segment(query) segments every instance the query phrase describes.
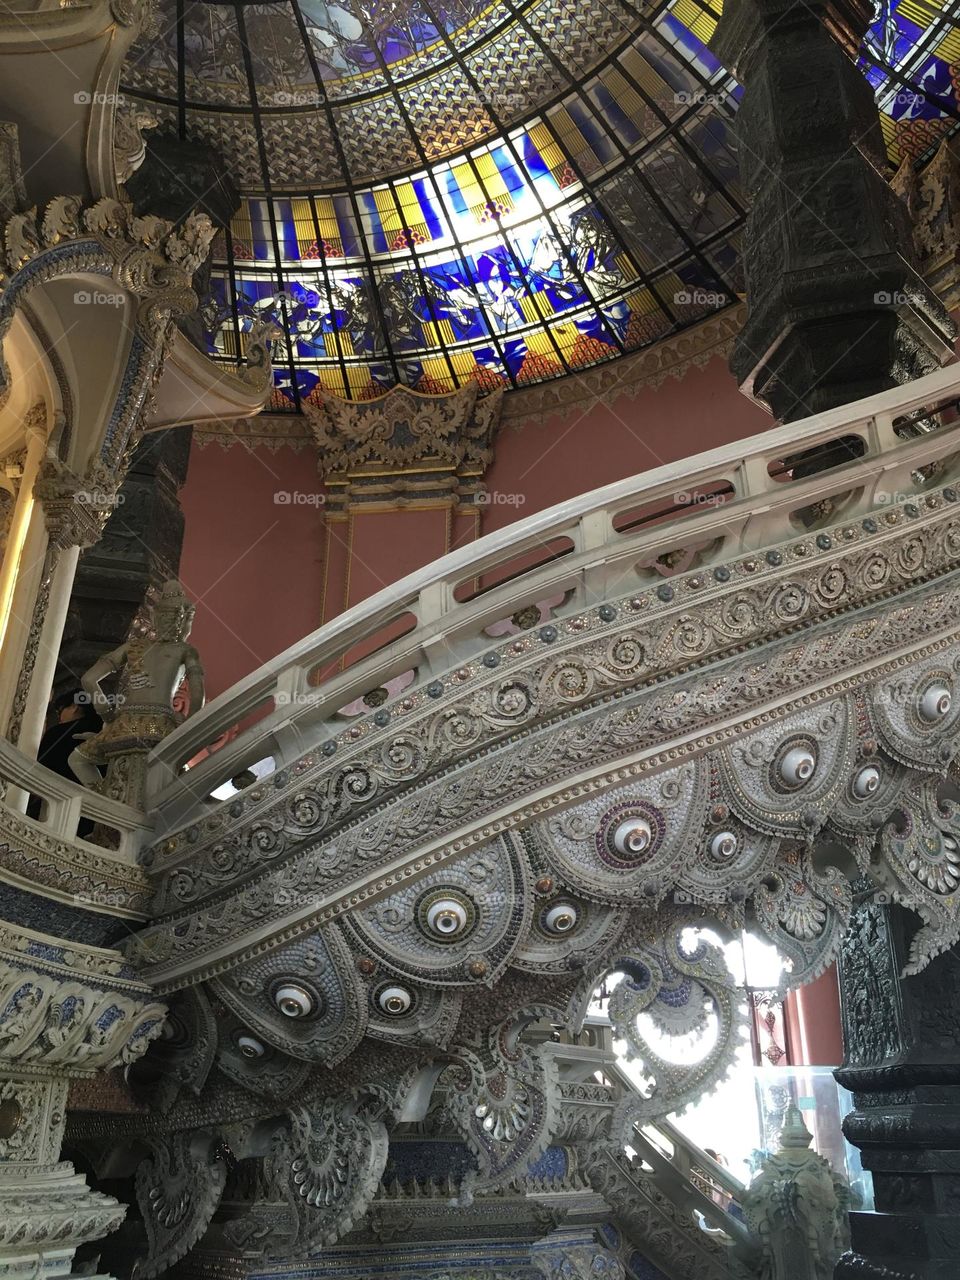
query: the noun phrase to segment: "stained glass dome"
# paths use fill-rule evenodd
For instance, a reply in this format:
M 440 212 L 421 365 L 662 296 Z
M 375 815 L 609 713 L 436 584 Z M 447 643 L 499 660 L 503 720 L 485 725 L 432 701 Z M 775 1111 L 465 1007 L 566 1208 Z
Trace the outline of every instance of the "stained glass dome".
M 228 234 L 217 238 L 211 293 L 202 304 L 208 351 L 231 362 L 242 355 L 247 334 L 263 319 L 276 322 L 274 410 L 296 411 L 330 393 L 366 399 L 397 383 L 436 393 L 475 379 L 482 387 L 519 387 L 586 368 L 642 348 L 732 304 L 742 290 L 737 243 L 744 213 L 732 128 L 740 89 L 706 49 L 720 12 L 719 0 L 493 0 L 288 0 L 267 4 L 162 0 L 155 26 L 140 39 L 126 65 L 122 90 L 169 132 L 214 146 L 245 196 Z M 864 50 L 864 65 L 888 114 L 885 127 L 893 160 L 930 141 L 956 115 L 956 27 L 917 0 L 885 0 Z

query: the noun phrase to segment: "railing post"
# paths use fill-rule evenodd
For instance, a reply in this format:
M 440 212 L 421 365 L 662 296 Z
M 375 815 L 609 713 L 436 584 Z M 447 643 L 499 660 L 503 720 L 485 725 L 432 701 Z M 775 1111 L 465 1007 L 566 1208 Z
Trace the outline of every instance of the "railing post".
M 417 600 L 416 611 L 420 624 L 424 626 L 432 622 L 438 621 L 447 613 L 451 603 L 452 591 L 447 580 L 441 580 L 429 584 L 420 590 Z
M 72 839 L 76 834 L 82 812 L 83 797 L 78 795 L 47 799 L 47 818 L 46 825 L 49 831 L 67 839 Z
M 581 516 L 578 522 L 578 550 L 585 551 L 605 547 L 610 541 L 613 529 L 611 512 L 605 508 L 589 512 Z
M 771 485 L 769 470 L 770 458 L 763 454 L 748 454 L 736 469 L 735 486 L 738 498 L 754 497 L 767 491 Z

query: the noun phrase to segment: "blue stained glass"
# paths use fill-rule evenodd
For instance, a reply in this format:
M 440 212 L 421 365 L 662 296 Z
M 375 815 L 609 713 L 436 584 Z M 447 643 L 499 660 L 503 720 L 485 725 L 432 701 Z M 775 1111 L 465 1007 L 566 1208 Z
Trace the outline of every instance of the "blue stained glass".
M 527 191 L 527 183 L 525 178 L 517 168 L 510 150 L 503 146 L 493 148 L 491 153 L 509 192 L 521 195 Z
M 615 158 L 616 152 L 607 135 L 601 128 L 593 114 L 589 112 L 577 101 L 571 101 L 564 104 L 568 113 L 574 121 L 586 141 L 602 163 L 607 163 Z
M 674 42 L 686 51 L 689 62 L 696 66 L 708 80 L 725 70 L 722 65 L 699 38 L 679 19 L 673 13 L 666 13 L 662 17 L 656 25 L 672 37 Z
M 290 200 L 278 200 L 275 206 L 275 215 L 277 227 L 277 232 L 282 258 L 289 260 L 295 260 L 299 258 L 300 254 L 297 236 L 292 211 Z
M 522 143 L 522 155 L 524 164 L 531 177 L 535 180 L 546 178 L 552 182 L 553 178 L 548 166 L 529 134 L 525 132 Z
M 503 344 L 505 362 L 512 377 L 516 377 L 527 355 L 527 347 L 522 338 L 515 338 Z
M 609 89 L 604 84 L 597 84 L 590 94 L 602 112 L 607 123 L 611 124 L 619 135 L 632 145 L 641 141 L 643 136 L 634 122 L 621 108 Z
M 451 207 L 456 215 L 464 216 L 470 212 L 452 170 L 446 168 L 441 176 Z
M 362 254 L 362 241 L 359 236 L 353 211 L 349 198 L 345 195 L 333 195 L 333 203 L 345 257 L 356 257 Z
M 253 232 L 253 245 L 254 259 L 262 261 L 267 261 L 273 258 L 273 244 L 272 229 L 266 202 L 261 200 L 251 201 L 251 220 Z
M 435 201 L 433 185 L 426 179 L 422 177 L 414 178 L 412 183 L 424 221 L 432 239 L 437 240 L 444 238 L 447 234 L 446 221 Z

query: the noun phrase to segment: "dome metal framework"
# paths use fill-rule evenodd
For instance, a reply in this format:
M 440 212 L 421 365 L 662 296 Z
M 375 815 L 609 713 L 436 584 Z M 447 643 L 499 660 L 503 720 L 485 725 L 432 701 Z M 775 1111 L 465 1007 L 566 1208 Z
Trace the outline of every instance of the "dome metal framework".
M 399 383 L 432 394 L 475 381 L 484 389 L 532 384 L 634 352 L 733 303 L 742 290 L 737 246 L 744 213 L 731 126 L 740 89 L 706 48 L 720 14 L 719 0 L 664 0 L 651 6 L 626 0 L 415 0 L 286 0 L 270 4 L 164 0 L 156 25 L 133 50 L 124 75 L 124 95 L 152 114 L 163 130 L 209 143 L 222 155 L 246 198 L 229 231 L 215 243 L 212 288 L 202 307 L 208 351 L 231 362 L 242 356 L 249 332 L 265 320 L 276 325 L 274 411 L 297 411 L 331 393 L 363 400 Z M 947 15 L 922 0 L 884 0 L 864 48 L 864 69 L 878 93 L 891 160 L 919 153 L 956 114 L 958 31 Z

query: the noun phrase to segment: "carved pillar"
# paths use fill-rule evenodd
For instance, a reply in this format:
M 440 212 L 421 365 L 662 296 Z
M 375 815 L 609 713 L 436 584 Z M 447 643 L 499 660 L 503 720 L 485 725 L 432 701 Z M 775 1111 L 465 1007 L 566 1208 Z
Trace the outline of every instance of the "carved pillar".
M 945 311 L 913 268 L 909 218 L 885 179 L 886 157 L 873 91 L 852 60 L 872 16 L 872 5 L 863 0 L 735 0 L 724 7 L 712 49 L 746 88 L 736 119 L 741 177 L 751 205 L 742 239 L 748 298 L 748 319 L 734 346 L 731 367 L 745 393 L 769 408 L 778 419 L 788 422 L 880 391 L 937 368 L 951 354 L 954 329 Z
M 32 482 L 31 517 L 34 528 L 29 545 L 31 563 L 21 565 L 14 602 L 20 622 L 26 629 L 7 726 L 7 737 L 29 755 L 35 752 L 43 730 L 45 715 L 80 550 L 96 542 L 115 503 L 117 478 L 102 467 L 81 478 L 47 455 Z M 23 804 L 23 795 L 8 797 L 15 803 Z
M 62 940 L 50 935 L 0 924 L 0 1271 L 6 1277 L 29 1279 L 69 1276 L 77 1247 L 111 1232 L 121 1223 L 127 1210 L 113 1198 L 90 1189 L 70 1163 L 59 1159 L 66 1118 L 68 1081 L 72 1077 L 91 1078 L 99 1071 L 136 1059 L 160 1032 L 165 1011 L 146 984 L 133 977 L 119 952 Z
M 31 665 L 35 647 L 32 643 L 38 635 L 35 622 L 38 610 L 42 613 L 53 567 L 47 556 L 47 534 L 42 506 L 35 501 L 34 486 L 40 472 L 46 448 L 46 408 L 39 403 L 31 412 L 26 423 L 26 451 L 21 475 L 15 481 L 16 494 L 6 533 L 6 544 L 0 583 L 0 642 L 4 656 L 0 677 L 0 723 L 14 742 L 18 734 L 25 687 L 25 672 Z
M 960 1245 L 960 957 L 955 949 L 933 960 L 920 974 L 900 979 L 918 921 L 900 907 L 863 906 L 855 914 L 842 945 L 841 983 L 846 1059 L 836 1078 L 855 1095 L 855 1109 L 843 1123 L 847 1138 L 861 1149 L 864 1166 L 873 1173 L 876 1213 L 856 1212 L 851 1215 L 853 1254 L 844 1255 L 835 1272 L 837 1280 L 890 1280 L 904 1275 L 922 1280 L 947 1280 L 956 1276 Z
M 58 1160 L 66 1116 L 67 1079 L 9 1075 L 0 1079 L 0 1269 L 11 1280 L 69 1276 L 77 1247 L 117 1229 L 127 1210 L 116 1199 L 90 1189 L 71 1164 Z

